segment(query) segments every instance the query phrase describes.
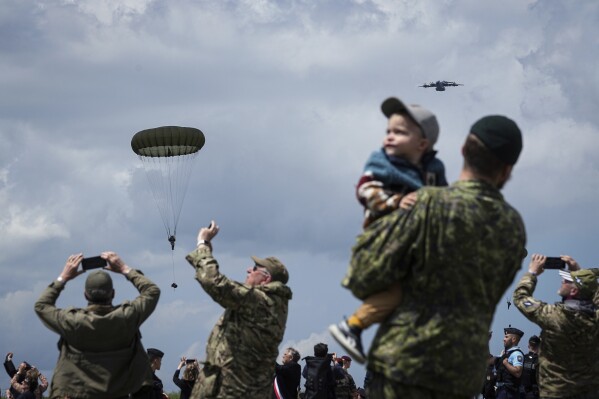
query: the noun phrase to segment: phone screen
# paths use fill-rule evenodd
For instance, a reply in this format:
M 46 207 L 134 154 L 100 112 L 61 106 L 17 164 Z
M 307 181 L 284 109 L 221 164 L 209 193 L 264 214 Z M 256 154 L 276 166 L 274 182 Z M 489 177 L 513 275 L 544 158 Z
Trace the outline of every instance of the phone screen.
M 547 257 L 544 265 L 544 269 L 564 269 L 566 268 L 566 264 L 561 258 L 557 257 Z
M 83 270 L 86 270 L 98 268 L 102 268 L 106 266 L 106 260 L 100 257 L 100 256 L 96 256 L 94 257 L 86 258 L 82 259 L 81 265 Z

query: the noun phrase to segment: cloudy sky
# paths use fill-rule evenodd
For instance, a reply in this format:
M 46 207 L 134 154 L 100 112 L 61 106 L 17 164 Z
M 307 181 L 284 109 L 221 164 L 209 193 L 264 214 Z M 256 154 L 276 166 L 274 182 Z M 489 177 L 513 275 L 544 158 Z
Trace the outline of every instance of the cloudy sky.
M 176 390 L 171 378 L 181 355 L 203 359 L 206 339 L 222 310 L 202 291 L 184 257 L 195 245 L 197 230 L 214 218 L 222 229 L 214 243 L 215 255 L 229 278 L 243 280 L 250 255 L 279 257 L 289 267 L 293 294 L 285 338 L 280 348 L 295 345 L 305 357 L 319 341 L 329 343 L 331 351 L 343 353 L 327 334 L 327 326 L 352 313 L 358 302 L 340 285 L 355 237 L 361 231 L 361 209 L 353 194 L 366 157 L 382 143 L 386 122 L 378 107 L 388 95 L 424 105 L 436 112 L 442 130 L 436 147 L 446 166 L 448 181 L 457 180 L 461 164 L 460 147 L 471 124 L 485 114 L 504 114 L 516 120 L 524 133 L 524 151 L 503 194 L 521 212 L 527 227 L 529 253 L 570 254 L 584 266 L 597 266 L 594 244 L 598 235 L 599 161 L 599 86 L 598 47 L 599 5 L 596 1 L 354 0 L 43 0 L 2 0 L 0 9 L 0 306 L 3 325 L 0 355 L 13 350 L 16 361 L 27 360 L 50 374 L 57 357 L 56 336 L 44 327 L 33 312 L 33 304 L 44 288 L 60 273 L 69 254 L 82 252 L 89 257 L 113 249 L 131 266 L 140 269 L 162 288 L 162 296 L 155 312 L 142 328 L 144 346 L 161 348 L 166 354 L 160 375 L 169 391 Z M 175 251 L 171 251 L 141 163 L 131 150 L 130 139 L 138 130 L 165 125 L 192 126 L 203 130 L 207 142 L 195 162 L 179 224 Z M 500 352 L 502 328 L 510 324 L 524 329 L 527 337 L 540 331 L 502 300 L 494 316 L 492 350 Z M 70 282 L 58 301 L 59 306 L 84 306 L 83 277 Z M 558 275 L 549 271 L 541 277 L 536 296 L 548 302 L 557 301 Z M 136 296 L 136 290 L 123 278 L 115 275 L 116 303 Z M 432 80 L 453 80 L 465 85 L 442 92 L 417 87 Z M 364 368 L 354 363 L 352 372 L 361 386 Z M 375 332 L 373 328 L 365 336 L 367 345 Z M 527 270 L 528 258 L 517 278 Z

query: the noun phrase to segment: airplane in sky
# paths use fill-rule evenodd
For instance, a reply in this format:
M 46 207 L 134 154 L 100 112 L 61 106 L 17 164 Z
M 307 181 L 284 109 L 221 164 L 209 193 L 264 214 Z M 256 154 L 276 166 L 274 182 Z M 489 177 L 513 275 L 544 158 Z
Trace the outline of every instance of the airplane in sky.
M 438 81 L 434 82 L 426 83 L 418 87 L 430 88 L 431 87 L 435 87 L 436 92 L 437 91 L 443 91 L 447 90 L 444 88 L 448 87 L 463 86 L 463 84 L 461 84 L 449 81 Z

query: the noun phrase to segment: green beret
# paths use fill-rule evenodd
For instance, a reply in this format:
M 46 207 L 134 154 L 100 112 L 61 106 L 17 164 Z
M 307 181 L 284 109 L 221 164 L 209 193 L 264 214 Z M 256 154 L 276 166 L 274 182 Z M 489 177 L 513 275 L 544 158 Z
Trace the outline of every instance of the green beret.
M 512 120 L 504 116 L 495 115 L 487 116 L 480 119 L 471 127 L 470 132 L 480 139 L 487 148 L 499 159 L 503 162 L 509 165 L 514 165 L 517 161 L 522 148 L 522 137 L 521 132 L 516 123 Z

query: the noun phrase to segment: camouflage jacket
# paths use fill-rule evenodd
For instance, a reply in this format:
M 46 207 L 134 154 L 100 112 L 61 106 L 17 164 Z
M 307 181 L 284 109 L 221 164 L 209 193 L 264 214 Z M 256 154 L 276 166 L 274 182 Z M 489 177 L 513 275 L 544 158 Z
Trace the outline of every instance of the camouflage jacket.
M 283 339 L 288 312 L 288 302 L 292 296 L 290 288 L 279 282 L 275 282 L 253 287 L 231 280 L 219 272 L 219 265 L 207 247 L 202 246 L 187 255 L 187 260 L 196 270 L 196 278 L 210 297 L 226 309 L 212 330 L 206 348 L 206 362 L 199 378 L 192 392 L 192 398 L 242 398 L 270 399 L 273 391 L 274 367 L 278 353 L 278 346 Z
M 152 372 L 146 352 L 140 340 L 139 326 L 151 315 L 157 304 L 160 294 L 159 288 L 139 271 L 132 270 L 124 276 L 139 290 L 140 295 L 132 301 L 124 301 L 120 306 L 104 305 L 90 305 L 85 308 L 56 308 L 55 303 L 65 286 L 63 282 L 55 281 L 45 290 L 35 304 L 35 312 L 47 327 L 61 336 L 59 343 L 60 355 L 54 370 L 50 390 L 50 398 L 65 397 L 102 399 L 118 397 L 137 392 L 143 386 L 152 386 Z
M 354 380 L 347 370 L 339 366 L 335 366 L 334 370 L 335 384 L 335 391 L 336 399 L 353 399 L 355 395 L 356 391 L 356 385 Z
M 599 392 L 599 342 L 599 292 L 592 301 L 585 301 L 569 299 L 557 304 L 548 304 L 532 297 L 538 278 L 527 272 L 521 279 L 514 293 L 514 303 L 525 317 L 542 328 L 540 336 L 541 340 L 538 363 L 538 384 L 541 397 L 552 398 L 564 398 L 580 395 L 591 392 Z M 595 274 L 599 276 L 599 269 L 591 269 Z
M 379 328 L 371 346 L 368 361 L 368 368 L 395 382 L 429 388 L 457 395 L 472 396 L 479 391 L 483 382 L 488 352 L 488 331 L 497 303 L 513 279 L 525 254 L 525 229 L 519 213 L 505 202 L 500 192 L 490 185 L 479 181 L 460 181 L 446 188 L 426 187 L 419 190 L 416 205 L 409 211 L 400 209 L 376 221 L 357 239 L 348 273 L 342 283 L 357 297 L 363 299 L 399 280 L 404 297 L 402 302 Z

